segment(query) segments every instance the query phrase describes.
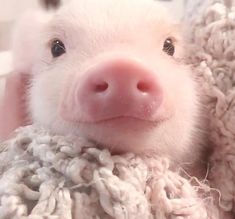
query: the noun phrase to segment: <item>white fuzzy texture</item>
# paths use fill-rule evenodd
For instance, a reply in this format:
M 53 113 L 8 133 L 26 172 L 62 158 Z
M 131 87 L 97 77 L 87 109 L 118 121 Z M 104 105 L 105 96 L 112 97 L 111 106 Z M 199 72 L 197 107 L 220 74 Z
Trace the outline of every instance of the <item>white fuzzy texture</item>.
M 205 104 L 209 110 L 210 128 L 210 135 L 213 146 L 213 153 L 210 159 L 210 166 L 209 179 L 213 187 L 219 189 L 221 197 L 218 204 L 221 208 L 221 219 L 234 218 L 235 210 L 234 206 L 235 200 L 234 190 L 235 186 L 234 182 L 235 170 L 235 158 L 234 154 L 235 150 L 235 66 L 234 62 L 235 56 L 234 52 L 235 48 L 234 44 L 235 40 L 235 15 L 234 0 L 219 1 L 213 0 L 207 1 L 191 0 L 188 5 L 188 12 L 185 17 L 189 25 L 194 27 L 188 29 L 188 36 L 190 36 L 190 44 L 194 46 L 189 52 L 189 61 L 194 64 L 196 71 L 200 74 L 202 82 L 201 84 L 206 96 Z M 192 16 L 196 8 L 196 14 Z M 195 16 L 199 14 L 201 16 Z
M 172 172 L 169 168 L 170 162 L 167 158 L 141 157 L 133 154 L 117 155 L 112 156 L 108 150 L 99 150 L 81 138 L 76 143 L 71 139 L 60 136 L 53 136 L 44 130 L 30 126 L 18 130 L 17 137 L 3 145 L 5 149 L 0 155 L 1 171 L 2 176 L 0 180 L 0 196 L 1 200 L 0 219 L 8 219 L 10 214 L 12 219 L 42 219 L 46 217 L 52 219 L 90 219 L 94 218 L 105 219 L 165 219 L 169 218 L 176 219 L 217 219 L 217 211 L 210 211 L 213 205 L 209 187 L 191 179 L 192 183 L 187 179 L 180 176 L 178 172 Z M 204 193 L 198 193 L 199 186 Z

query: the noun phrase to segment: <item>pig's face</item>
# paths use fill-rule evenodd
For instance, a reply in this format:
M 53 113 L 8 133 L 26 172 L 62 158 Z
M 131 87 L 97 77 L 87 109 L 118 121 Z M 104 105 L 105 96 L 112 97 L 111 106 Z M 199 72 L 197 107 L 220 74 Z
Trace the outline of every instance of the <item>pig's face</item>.
M 90 0 L 81 0 L 72 2 L 60 10 L 44 27 L 38 43 L 37 55 L 33 67 L 33 80 L 30 92 L 30 111 L 34 122 L 49 128 L 57 133 L 63 134 L 82 135 L 102 146 L 117 152 L 132 151 L 136 153 L 153 153 L 169 155 L 177 159 L 190 152 L 190 147 L 195 129 L 198 111 L 198 104 L 194 81 L 189 68 L 182 63 L 182 44 L 175 27 L 159 4 L 150 0 L 117 1 L 111 0 L 94 1 Z

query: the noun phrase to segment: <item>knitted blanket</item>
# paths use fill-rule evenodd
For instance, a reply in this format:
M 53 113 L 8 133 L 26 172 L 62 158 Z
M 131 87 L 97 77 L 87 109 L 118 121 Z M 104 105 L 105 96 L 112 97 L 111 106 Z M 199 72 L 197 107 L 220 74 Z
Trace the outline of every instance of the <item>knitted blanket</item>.
M 188 25 L 186 31 L 191 47 L 188 55 L 189 61 L 194 67 L 201 77 L 201 85 L 204 90 L 206 98 L 205 103 L 209 111 L 210 129 L 209 134 L 214 150 L 210 160 L 209 179 L 211 187 L 217 188 L 219 193 L 220 218 L 235 218 L 235 209 L 234 205 L 235 197 L 235 180 L 235 99 L 235 43 L 235 0 L 209 0 L 205 1 L 195 0 L 188 0 L 187 10 L 185 16 L 185 20 Z
M 220 219 L 232 218 L 235 210 L 233 206 L 235 198 L 234 191 L 235 157 L 235 65 L 233 61 L 235 57 L 233 41 L 235 37 L 235 10 L 232 6 L 232 0 L 225 3 L 214 0 L 203 1 L 195 0 L 188 0 L 186 15 L 187 34 L 190 45 L 188 49 L 188 60 L 201 77 L 201 84 L 206 96 L 205 103 L 209 111 L 211 129 L 209 133 L 214 150 L 211 156 L 208 174 L 203 182 L 188 175 L 180 169 L 173 171 L 169 168 L 170 160 L 163 157 L 150 157 L 138 156 L 133 154 L 113 155 L 107 150 L 100 150 L 84 139 L 80 138 L 75 141 L 70 136 L 54 136 L 50 132 L 39 127 L 31 126 L 18 129 L 15 138 L 1 144 L 0 163 L 0 219 L 7 219 L 133 219 Z

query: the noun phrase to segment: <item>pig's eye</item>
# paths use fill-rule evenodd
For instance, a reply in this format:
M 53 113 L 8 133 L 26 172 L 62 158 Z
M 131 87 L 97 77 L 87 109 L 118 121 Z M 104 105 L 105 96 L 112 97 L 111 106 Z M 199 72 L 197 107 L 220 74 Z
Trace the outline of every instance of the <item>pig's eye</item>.
M 163 47 L 163 51 L 167 53 L 168 55 L 173 56 L 175 52 L 175 48 L 173 42 L 174 41 L 170 38 L 167 38 L 164 43 Z
M 61 41 L 57 39 L 53 41 L 51 45 L 51 52 L 54 58 L 58 57 L 65 53 L 66 51 L 65 47 L 62 41 Z

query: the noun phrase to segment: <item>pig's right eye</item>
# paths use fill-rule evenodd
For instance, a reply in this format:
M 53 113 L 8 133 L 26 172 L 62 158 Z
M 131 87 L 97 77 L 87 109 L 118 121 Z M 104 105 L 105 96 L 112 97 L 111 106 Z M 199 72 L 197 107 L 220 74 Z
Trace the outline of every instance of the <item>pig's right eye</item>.
M 51 52 L 54 58 L 58 57 L 62 55 L 66 52 L 65 46 L 64 46 L 63 42 L 57 39 L 53 41 L 51 45 Z

